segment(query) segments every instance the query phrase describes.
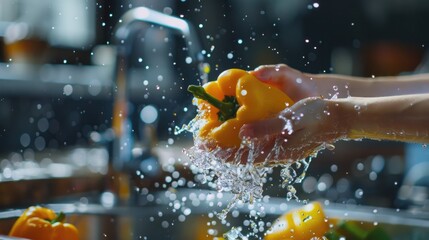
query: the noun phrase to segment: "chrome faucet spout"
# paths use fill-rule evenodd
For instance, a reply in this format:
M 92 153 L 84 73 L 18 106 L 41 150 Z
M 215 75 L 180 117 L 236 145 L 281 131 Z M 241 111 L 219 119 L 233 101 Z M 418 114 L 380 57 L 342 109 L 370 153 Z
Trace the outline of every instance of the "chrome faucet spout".
M 116 44 L 119 45 L 130 46 L 129 41 L 134 40 L 136 31 L 140 32 L 151 25 L 154 25 L 175 31 L 179 34 L 182 34 L 188 48 L 188 51 L 191 57 L 194 57 L 198 61 L 203 61 L 203 56 L 201 52 L 201 48 L 198 37 L 192 25 L 185 20 L 158 12 L 144 7 L 139 7 L 130 10 L 123 15 L 118 26 L 117 27 L 115 33 Z M 140 25 L 136 28 L 132 25 L 144 22 L 145 26 Z
M 140 165 L 133 161 L 133 148 L 134 136 L 129 114 L 131 103 L 129 100 L 130 84 L 130 79 L 131 58 L 137 44 L 135 44 L 138 35 L 143 33 L 152 27 L 159 27 L 177 34 L 184 39 L 187 51 L 192 60 L 191 62 L 201 65 L 204 59 L 198 37 L 192 25 L 183 19 L 165 14 L 143 7 L 137 7 L 126 12 L 120 19 L 114 33 L 114 40 L 116 48 L 115 84 L 114 95 L 114 104 L 112 126 L 114 133 L 114 137 L 112 153 L 112 164 L 114 168 L 119 171 L 135 171 L 134 167 L 128 167 Z

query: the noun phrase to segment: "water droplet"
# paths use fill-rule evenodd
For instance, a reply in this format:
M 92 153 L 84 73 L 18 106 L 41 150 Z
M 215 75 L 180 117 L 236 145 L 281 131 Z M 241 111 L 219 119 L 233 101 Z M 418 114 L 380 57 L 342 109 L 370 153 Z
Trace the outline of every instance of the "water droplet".
M 376 172 L 372 171 L 371 173 L 370 171 L 369 178 L 371 181 L 375 181 L 376 180 L 378 176 Z
M 151 105 L 148 105 L 143 108 L 142 109 L 140 113 L 140 118 L 142 122 L 149 124 L 154 123 L 158 118 L 158 111 L 155 107 Z
M 48 130 L 49 126 L 49 122 L 47 118 L 41 118 L 37 123 L 39 131 L 42 132 L 46 132 Z
M 37 136 L 34 142 L 34 144 L 37 150 L 41 151 L 45 149 L 46 144 L 45 140 L 42 136 L 38 136 L 38 138 Z
M 360 162 L 359 162 L 356 167 L 358 169 L 356 170 L 363 171 L 364 169 L 364 164 Z
M 227 54 L 227 58 L 230 59 L 234 58 L 233 57 L 233 52 L 232 54 L 231 52 Z
M 191 57 L 186 57 L 185 61 L 187 64 L 191 64 L 193 60 L 192 59 Z
M 247 95 L 247 91 L 244 89 L 243 90 L 242 89 L 240 93 L 242 96 L 246 96 Z
M 322 191 L 321 192 L 328 190 L 327 189 L 326 183 L 322 182 L 318 183 L 317 187 L 318 191 Z
M 354 109 L 357 111 L 359 111 L 361 108 L 361 106 L 359 105 L 354 105 Z
M 20 138 L 20 142 L 23 147 L 28 147 L 30 144 L 31 139 L 29 134 L 27 133 L 23 133 L 25 134 L 22 134 Z
M 164 228 L 168 228 L 169 226 L 169 222 L 165 221 L 162 221 L 161 226 Z
M 296 83 L 301 84 L 302 83 L 302 79 L 301 78 L 297 78 L 296 81 Z
M 335 150 L 335 146 L 333 144 L 325 143 L 325 148 L 331 151 Z
M 363 190 L 359 188 L 359 190 L 358 188 L 355 192 L 355 197 L 359 199 L 363 197 L 363 192 L 364 194 Z
M 67 96 L 69 96 L 73 93 L 73 89 L 72 85 L 68 84 L 64 86 L 63 90 L 63 94 Z
M 338 86 L 334 85 L 333 88 L 334 91 L 338 91 Z

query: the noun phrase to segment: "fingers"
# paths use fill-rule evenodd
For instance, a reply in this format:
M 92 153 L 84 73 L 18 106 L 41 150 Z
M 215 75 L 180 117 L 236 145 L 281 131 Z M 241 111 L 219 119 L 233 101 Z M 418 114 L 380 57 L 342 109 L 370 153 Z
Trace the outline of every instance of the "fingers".
M 283 119 L 279 118 L 272 118 L 266 120 L 260 121 L 253 123 L 243 125 L 243 126 L 240 131 L 240 138 L 257 138 L 269 135 L 276 134 L 280 133 L 284 128 L 285 122 Z
M 260 66 L 253 71 L 251 72 L 254 76 L 263 81 L 279 85 L 283 83 L 284 79 L 283 81 L 285 71 L 290 68 L 287 65 L 283 64 L 279 64 L 277 65 L 264 65 Z
M 292 100 L 297 101 L 303 98 L 317 95 L 317 89 L 315 85 L 308 78 L 305 74 L 284 64 L 280 64 L 276 65 L 264 65 L 257 68 L 253 71 L 249 73 L 253 74 L 257 78 L 262 81 L 268 83 L 277 87 L 289 96 Z

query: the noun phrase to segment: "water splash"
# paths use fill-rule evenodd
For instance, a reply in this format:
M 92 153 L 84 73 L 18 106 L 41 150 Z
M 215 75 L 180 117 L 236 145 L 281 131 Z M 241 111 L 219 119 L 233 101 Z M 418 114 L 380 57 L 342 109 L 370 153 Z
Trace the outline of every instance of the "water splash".
M 196 117 L 188 124 L 175 128 L 175 134 L 179 134 L 185 131 L 192 132 L 194 139 L 194 146 L 183 151 L 189 158 L 196 174 L 200 175 L 203 183 L 208 183 L 209 186 L 214 187 L 220 192 L 229 192 L 234 194 L 233 198 L 228 204 L 220 213 L 216 214 L 220 220 L 224 220 L 230 211 L 240 202 L 253 204 L 254 202 L 262 199 L 264 186 L 267 181 L 267 175 L 273 172 L 273 167 L 278 167 L 282 168 L 280 175 L 283 181 L 282 187 L 287 191 L 286 199 L 290 200 L 294 199 L 298 200 L 293 184 L 301 183 L 311 162 L 311 158 L 298 161 L 285 162 L 281 157 L 287 151 L 284 147 L 284 138 L 280 137 L 274 140 L 268 136 L 257 141 L 250 139 L 244 139 L 239 148 L 231 148 L 227 149 L 218 147 L 212 147 L 199 137 L 199 129 L 208 122 L 204 119 L 205 112 L 200 109 Z M 284 130 L 289 134 L 293 134 L 293 128 L 290 120 L 285 120 L 287 124 Z M 262 162 L 255 162 L 256 159 L 260 159 L 262 155 L 266 156 Z M 270 152 L 264 153 L 265 152 L 268 146 Z
M 283 140 L 279 139 L 275 142 L 274 146 L 262 163 L 255 163 L 255 159 L 257 159 L 265 146 L 258 144 L 252 141 L 244 141 L 238 150 L 217 148 L 213 149 L 205 149 L 198 138 L 195 138 L 195 145 L 189 149 L 185 150 L 186 155 L 190 158 L 191 163 L 198 169 L 198 173 L 203 175 L 204 182 L 212 183 L 219 192 L 229 192 L 234 194 L 233 198 L 228 204 L 217 216 L 220 220 L 224 220 L 234 207 L 240 202 L 253 204 L 263 198 L 263 189 L 264 185 L 267 181 L 267 175 L 272 172 L 274 167 L 282 167 L 282 172 L 283 186 L 287 191 L 286 199 L 290 200 L 294 199 L 298 200 L 295 188 L 291 185 L 302 182 L 312 159 L 293 162 L 285 164 L 279 164 L 272 161 L 272 159 L 278 159 L 283 150 L 282 146 Z M 192 129 L 198 131 L 198 127 L 192 126 L 185 129 Z M 246 156 L 246 162 L 242 162 L 243 156 Z M 227 159 L 234 159 L 228 162 Z
M 229 232 L 225 233 L 223 237 L 228 240 L 236 240 L 238 239 L 243 240 L 247 240 L 248 238 L 241 233 L 242 229 L 241 227 L 236 227 L 238 228 L 233 227 Z
M 174 128 L 174 133 L 175 135 L 179 135 L 185 132 L 189 132 L 193 133 L 197 131 L 205 122 L 200 119 L 194 118 L 187 124 L 183 124 L 182 127 L 176 126 Z
M 299 201 L 299 199 L 297 195 L 296 196 L 297 191 L 293 185 L 296 184 L 301 183 L 305 177 L 308 169 L 310 165 L 312 159 L 311 157 L 307 159 L 309 160 L 304 159 L 294 162 L 283 165 L 281 170 L 280 175 L 283 181 L 282 183 L 282 187 L 287 189 L 287 194 L 286 199 L 289 200 L 295 199 L 295 200 Z

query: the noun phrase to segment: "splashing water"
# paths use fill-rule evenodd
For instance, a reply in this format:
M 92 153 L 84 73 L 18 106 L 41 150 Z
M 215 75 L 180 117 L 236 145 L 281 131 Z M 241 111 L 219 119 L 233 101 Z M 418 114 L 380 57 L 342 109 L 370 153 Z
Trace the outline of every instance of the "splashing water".
M 185 131 L 192 132 L 194 137 L 194 146 L 184 151 L 189 158 L 191 162 L 198 170 L 198 174 L 203 175 L 203 183 L 213 183 L 211 185 L 216 187 L 219 192 L 230 192 L 234 194 L 234 197 L 228 204 L 217 216 L 220 220 L 224 220 L 230 211 L 236 206 L 238 202 L 250 203 L 251 204 L 263 198 L 263 189 L 264 185 L 267 181 L 267 175 L 272 172 L 274 167 L 282 167 L 281 176 L 283 182 L 282 186 L 287 190 L 286 200 L 297 199 L 295 187 L 291 186 L 296 183 L 300 183 L 304 178 L 311 161 L 311 159 L 284 163 L 279 157 L 284 150 L 282 146 L 284 139 L 276 139 L 274 145 L 262 163 L 255 163 L 255 159 L 259 157 L 265 146 L 261 144 L 257 144 L 251 140 L 244 140 L 238 149 L 212 148 L 206 148 L 199 136 L 199 130 L 206 122 L 202 117 L 204 112 L 199 112 L 197 116 L 188 124 L 184 125 L 180 128 L 176 127 L 175 134 L 179 134 Z M 290 135 L 293 131 L 291 123 L 286 130 Z M 268 138 L 258 142 L 264 143 L 269 142 Z M 241 159 L 245 159 L 244 163 Z
M 186 151 L 186 154 L 190 157 L 191 161 L 205 177 L 206 181 L 214 182 L 218 191 L 223 192 L 230 192 L 236 195 L 234 198 L 222 212 L 218 214 L 219 219 L 225 219 L 227 214 L 235 205 L 239 201 L 253 203 L 254 201 L 262 198 L 263 186 L 266 181 L 266 176 L 272 167 L 266 167 L 253 164 L 253 161 L 256 157 L 256 153 L 255 148 L 248 150 L 244 144 L 235 154 L 231 148 L 227 150 L 218 148 L 210 151 L 200 148 L 198 143 Z M 248 156 L 248 160 L 246 164 L 242 164 L 238 161 L 227 162 L 226 159 L 228 159 L 234 154 L 233 159 L 241 159 L 242 155 L 245 151 L 249 151 Z
M 236 228 L 233 227 L 230 231 L 224 234 L 224 238 L 228 240 L 235 240 L 239 239 L 243 240 L 247 240 L 248 238 L 241 233 L 242 229 L 240 227 Z
M 183 124 L 182 127 L 175 126 L 174 131 L 174 133 L 175 135 L 179 135 L 183 133 L 184 132 L 190 132 L 192 133 L 197 131 L 204 123 L 204 122 L 195 118 L 194 118 L 187 124 Z
M 287 200 L 295 199 L 295 200 L 299 201 L 299 199 L 296 194 L 296 190 L 293 185 L 293 184 L 300 183 L 302 182 L 306 175 L 307 170 L 310 165 L 312 159 L 311 157 L 306 161 L 305 159 L 284 165 L 281 171 L 280 175 L 283 181 L 282 183 L 282 187 L 287 189 L 288 190 L 287 195 Z

